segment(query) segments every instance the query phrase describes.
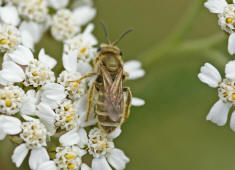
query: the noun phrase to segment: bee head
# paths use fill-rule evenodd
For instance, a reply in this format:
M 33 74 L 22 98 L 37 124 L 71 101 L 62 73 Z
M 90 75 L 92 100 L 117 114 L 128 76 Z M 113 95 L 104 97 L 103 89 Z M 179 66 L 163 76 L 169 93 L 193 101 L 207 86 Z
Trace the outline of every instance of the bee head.
M 101 46 L 97 48 L 97 52 L 101 54 L 103 54 L 110 53 L 114 55 L 118 55 L 122 56 L 122 53 L 118 47 L 114 45 L 110 44 L 102 44 Z

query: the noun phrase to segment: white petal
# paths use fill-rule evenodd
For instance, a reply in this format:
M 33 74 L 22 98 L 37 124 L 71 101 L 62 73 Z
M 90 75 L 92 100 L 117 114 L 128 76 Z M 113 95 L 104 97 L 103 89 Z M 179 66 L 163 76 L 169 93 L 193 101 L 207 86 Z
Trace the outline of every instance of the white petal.
M 235 54 L 235 33 L 233 33 L 229 36 L 228 43 L 228 50 L 231 55 Z
M 78 143 L 77 143 L 80 148 L 84 148 L 86 144 L 87 146 L 88 142 L 88 139 L 86 131 L 82 128 L 81 127 L 78 131 L 78 134 L 79 138 Z
M 133 80 L 143 77 L 145 75 L 145 71 L 142 69 L 138 69 L 140 70 L 135 70 L 128 72 L 127 71 L 128 75 L 127 79 L 129 80 Z
M 20 120 L 14 117 L 10 116 L 0 115 L 0 140 L 3 140 L 6 136 L 7 134 L 14 135 L 15 135 L 21 132 L 22 128 L 21 130 L 21 124 Z
M 39 55 L 39 61 L 43 63 L 51 69 L 54 68 L 55 64 L 56 66 L 57 61 L 53 58 L 45 54 L 45 50 L 43 49 L 41 49 Z
M 63 65 L 65 69 L 69 72 L 75 72 L 77 68 L 77 57 L 75 52 L 70 52 L 69 54 L 65 54 L 64 52 L 63 56 L 62 60 L 63 58 Z
M 55 113 L 50 107 L 50 106 L 44 103 L 40 103 L 37 108 L 38 108 L 38 112 L 36 114 L 40 119 L 41 121 L 45 126 L 48 131 L 49 133 L 50 131 L 50 135 L 53 135 L 55 132 L 55 125 L 54 127 L 55 119 Z
M 77 64 L 77 71 L 83 75 L 84 75 L 88 73 L 92 72 L 92 68 L 90 64 L 85 62 L 79 61 Z
M 11 53 L 8 54 L 13 61 L 21 65 L 28 65 L 30 62 L 31 61 L 35 58 L 34 57 L 30 49 L 26 47 L 22 46 L 18 46 L 16 50 Z
M 36 170 L 38 166 L 39 167 L 42 163 L 49 161 L 49 156 L 46 149 L 42 147 L 41 148 L 33 149 L 32 149 L 29 159 L 29 165 L 32 170 Z
M 81 97 L 78 101 L 77 106 L 76 104 L 76 109 L 79 116 L 78 123 L 80 126 L 81 127 L 86 127 L 94 125 L 98 122 L 97 121 L 93 112 L 91 112 L 90 116 L 89 114 L 89 118 L 87 122 L 86 120 L 87 116 L 87 98 L 87 97 L 85 96 Z
M 5 133 L 10 135 L 14 135 L 20 133 L 22 129 L 21 126 L 21 121 L 18 119 L 14 117 L 8 116 L 0 116 L 2 119 L 3 117 L 4 122 L 2 122 L 0 126 L 1 126 L 0 128 L 2 128 Z
M 235 79 L 235 61 L 229 61 L 231 62 L 227 63 L 225 68 L 226 78 L 233 79 Z
M 204 4 L 206 8 L 208 8 L 210 12 L 215 13 L 223 13 L 225 7 L 228 5 L 226 1 L 224 0 L 209 0 Z
M 59 100 L 64 99 L 65 95 L 64 94 L 64 87 L 62 85 L 55 83 L 49 83 L 42 87 L 43 91 L 44 90 L 42 95 L 44 95 L 49 98 L 53 100 L 53 99 L 55 100 Z
M 37 169 L 38 170 L 59 170 L 56 166 L 54 161 L 48 161 L 46 162 L 45 162 L 40 165 L 39 166 Z
M 122 150 L 114 148 L 111 152 L 107 158 L 108 162 L 117 170 L 121 170 L 125 169 L 126 165 L 126 163 L 128 163 L 130 161 L 128 157 L 124 154 Z
M 109 138 L 114 139 L 118 137 L 121 133 L 122 132 L 120 127 L 116 129 L 116 130 L 109 134 L 108 135 Z
M 139 98 L 133 97 L 132 100 L 132 105 L 135 106 L 142 106 L 146 103 L 145 102 L 144 100 Z
M 74 9 L 75 9 L 79 6 L 92 6 L 93 4 L 93 0 L 81 0 L 77 1 L 74 1 L 72 4 L 71 8 Z
M 21 110 L 20 109 L 21 114 L 30 115 L 35 115 L 36 107 L 35 105 L 37 101 L 36 96 L 36 94 L 34 90 L 30 90 L 26 93 L 27 97 L 26 95 L 24 102 L 22 103 Z
M 94 158 L 92 161 L 92 170 L 112 170 L 112 169 L 107 162 L 106 158 L 103 156 L 100 158 Z
M 80 139 L 79 140 L 79 136 L 76 129 L 72 130 L 66 133 L 59 138 L 60 143 L 64 146 L 71 146 L 75 144 L 79 144 L 78 143 Z
M 218 84 L 222 79 L 219 72 L 218 71 L 215 67 L 208 63 L 205 63 L 205 65 L 201 67 L 201 71 L 198 75 L 198 78 L 204 83 L 208 84 L 209 86 L 214 88 L 218 86 Z
M 130 60 L 132 61 L 129 61 L 125 63 L 124 64 L 124 69 L 128 74 L 127 80 L 128 79 L 130 80 L 137 79 L 144 76 L 145 75 L 145 71 L 141 68 L 141 64 L 140 62 L 135 60 Z
M 234 110 L 231 116 L 230 123 L 230 127 L 234 132 L 235 130 L 235 112 Z
M 30 33 L 28 31 L 24 30 L 20 30 L 21 34 L 21 39 L 23 46 L 24 46 L 30 49 L 34 50 L 34 40 Z
M 49 4 L 52 8 L 57 9 L 63 8 L 67 6 L 69 1 L 70 0 L 48 0 L 49 2 Z
M 85 96 L 83 96 L 78 100 L 76 105 L 75 108 L 76 109 L 79 116 L 83 113 L 86 112 L 87 112 L 87 96 L 83 95 Z
M 4 140 L 7 135 L 1 128 L 0 131 L 0 140 Z
M 47 103 L 52 109 L 56 108 L 59 103 L 60 105 L 60 103 L 66 96 L 64 89 L 65 88 L 61 85 L 56 83 L 49 83 L 47 84 L 41 88 L 42 92 L 41 93 L 41 100 L 43 103 Z
M 29 150 L 28 149 L 26 145 L 27 144 L 22 144 L 16 147 L 12 156 L 12 160 L 16 165 L 16 167 L 20 167 L 23 161 L 28 153 Z
M 91 168 L 87 166 L 87 165 L 83 163 L 81 167 L 81 170 L 91 170 Z
M 218 125 L 219 126 L 224 126 L 226 124 L 229 111 L 229 109 L 230 109 L 232 105 L 227 103 L 227 104 L 222 102 L 221 100 L 220 100 L 216 102 L 212 107 L 207 117 L 207 120 L 209 120 Z
M 75 23 L 78 24 L 79 26 L 87 24 L 88 22 L 94 18 L 96 14 L 96 10 L 93 8 L 89 6 L 82 6 L 74 10 L 73 14 L 75 17 L 77 22 Z
M 124 69 L 125 71 L 138 69 L 141 68 L 141 62 L 140 62 L 136 60 L 131 60 L 124 63 Z
M 38 119 L 33 118 L 27 115 L 21 115 L 24 120 L 27 121 L 37 121 Z
M 91 113 L 89 117 L 88 121 L 86 121 L 86 112 L 85 112 L 82 114 L 81 115 L 79 118 L 79 122 L 78 120 L 80 127 L 84 127 L 82 128 L 95 125 L 97 122 L 96 118 L 94 117 L 94 113 Z
M 94 24 L 89 24 L 85 29 L 83 33 L 84 39 L 86 39 L 86 41 L 88 41 L 92 46 L 97 45 L 98 41 L 94 35 L 93 36 L 92 32 L 94 29 Z
M 7 24 L 14 25 L 14 26 L 18 25 L 20 21 L 18 13 L 16 7 L 9 5 L 8 6 L 2 7 L 0 9 L 0 17 L 3 22 Z
M 16 64 L 15 63 L 11 61 L 6 61 L 8 62 L 4 62 L 3 66 L 3 70 L 0 71 L 0 80 L 1 80 L 0 82 L 8 82 L 12 83 L 19 82 L 23 81 L 25 79 L 25 75 L 21 67 Z
M 28 32 L 32 38 L 34 42 L 35 43 L 39 42 L 43 33 L 44 29 L 43 31 L 42 25 L 41 27 L 38 23 L 33 22 L 29 22 L 23 21 L 22 24 L 21 24 L 19 29 L 21 30 L 19 31 L 23 31 L 23 30 Z

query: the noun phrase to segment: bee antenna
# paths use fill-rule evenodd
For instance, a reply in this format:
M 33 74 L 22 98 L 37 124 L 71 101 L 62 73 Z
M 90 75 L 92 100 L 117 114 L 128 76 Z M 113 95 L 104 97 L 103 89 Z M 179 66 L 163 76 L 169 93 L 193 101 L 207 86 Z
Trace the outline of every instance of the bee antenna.
M 100 22 L 103 28 L 105 35 L 105 36 L 107 43 L 111 44 L 111 43 L 108 37 L 109 37 L 106 25 L 105 25 L 103 20 L 101 21 Z
M 133 31 L 132 27 L 131 29 L 130 27 L 129 29 L 125 31 L 125 32 L 121 34 L 119 38 L 112 43 L 114 45 L 115 45 L 124 37 L 129 33 Z

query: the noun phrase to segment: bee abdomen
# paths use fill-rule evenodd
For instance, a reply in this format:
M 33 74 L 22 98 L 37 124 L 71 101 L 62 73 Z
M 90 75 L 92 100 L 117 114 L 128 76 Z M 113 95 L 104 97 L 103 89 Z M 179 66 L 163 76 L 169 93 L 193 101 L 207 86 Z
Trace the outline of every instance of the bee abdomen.
M 99 107 L 99 105 L 96 105 L 96 107 L 95 111 L 98 123 L 101 129 L 103 129 L 106 133 L 110 133 L 114 131 L 117 127 L 119 127 L 121 123 L 121 119 L 120 118 L 117 122 L 116 120 L 115 122 L 110 119 L 106 110 L 105 112 L 103 107 Z M 102 111 L 98 109 L 101 108 L 102 108 Z
M 107 122 L 100 122 L 100 125 L 104 127 L 118 127 L 120 124 L 119 123 Z

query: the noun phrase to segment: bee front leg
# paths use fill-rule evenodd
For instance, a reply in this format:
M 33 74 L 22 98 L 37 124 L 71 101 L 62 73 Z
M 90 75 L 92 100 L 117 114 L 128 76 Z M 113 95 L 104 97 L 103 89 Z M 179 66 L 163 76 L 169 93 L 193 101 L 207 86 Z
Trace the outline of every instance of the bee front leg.
M 79 84 L 81 83 L 81 81 L 87 78 L 92 77 L 98 74 L 96 73 L 92 73 L 94 72 L 86 74 L 85 75 L 80 78 L 81 79 L 71 81 L 71 82 L 75 82 Z
M 92 107 L 94 99 L 94 93 L 96 82 L 93 82 L 90 88 L 89 89 L 87 97 L 88 104 L 88 108 L 86 118 L 86 123 L 88 121 L 89 117 Z
M 124 119 L 123 117 L 124 120 L 122 121 L 127 121 L 125 120 L 129 117 L 130 113 L 130 109 L 132 101 L 132 95 L 131 91 L 129 87 L 124 87 L 123 90 L 123 92 L 125 92 L 127 96 L 124 107 Z

